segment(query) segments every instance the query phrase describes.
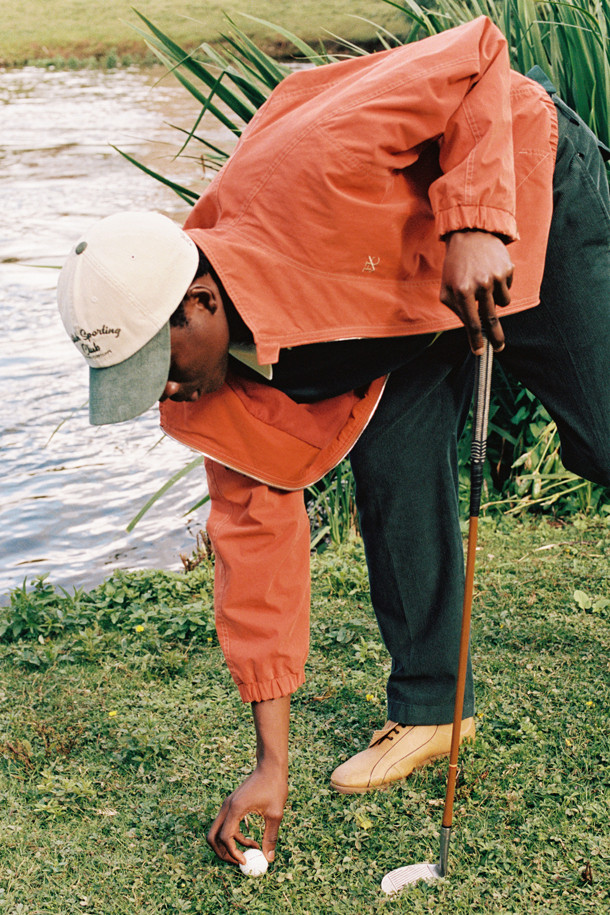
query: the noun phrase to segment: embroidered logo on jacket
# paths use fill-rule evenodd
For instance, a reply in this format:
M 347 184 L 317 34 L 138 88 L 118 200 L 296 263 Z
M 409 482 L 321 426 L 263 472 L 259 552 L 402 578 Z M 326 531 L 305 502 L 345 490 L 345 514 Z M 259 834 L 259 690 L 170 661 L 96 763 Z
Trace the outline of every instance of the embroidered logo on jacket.
M 363 268 L 362 272 L 374 272 L 377 266 L 380 262 L 380 257 L 374 257 L 369 255 L 365 264 Z

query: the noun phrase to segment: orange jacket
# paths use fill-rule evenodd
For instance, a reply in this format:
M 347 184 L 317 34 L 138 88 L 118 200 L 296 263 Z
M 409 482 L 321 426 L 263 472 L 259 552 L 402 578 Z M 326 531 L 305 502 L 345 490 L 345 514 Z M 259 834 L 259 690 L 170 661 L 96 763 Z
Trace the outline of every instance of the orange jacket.
M 510 244 L 516 274 L 506 315 L 538 303 L 552 203 L 552 178 L 557 139 L 555 108 L 542 87 L 509 69 L 505 38 L 489 20 L 483 19 L 397 49 L 292 74 L 279 85 L 248 126 L 230 159 L 196 204 L 184 227 L 210 260 L 253 335 L 260 363 L 275 362 L 282 347 L 335 339 L 407 335 L 459 327 L 459 319 L 438 299 L 446 233 L 465 227 L 500 233 Z M 212 504 L 208 527 L 217 553 L 216 611 L 219 637 L 243 700 L 275 699 L 302 683 L 308 631 L 308 530 L 300 490 L 323 475 L 349 451 L 371 416 L 383 390 L 383 378 L 361 392 L 301 406 L 272 388 L 231 376 L 220 391 L 191 404 L 163 403 L 161 425 L 170 435 L 206 454 Z

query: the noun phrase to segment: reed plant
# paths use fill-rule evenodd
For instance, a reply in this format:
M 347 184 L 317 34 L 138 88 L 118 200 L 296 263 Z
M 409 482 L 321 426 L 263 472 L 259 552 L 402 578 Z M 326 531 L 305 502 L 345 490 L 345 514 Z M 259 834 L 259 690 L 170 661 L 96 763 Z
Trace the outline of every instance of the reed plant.
M 548 74 L 564 101 L 574 109 L 607 145 L 610 139 L 609 103 L 610 99 L 610 0 L 443 0 L 439 3 L 423 5 L 411 0 L 400 3 L 393 0 L 383 0 L 403 10 L 413 23 L 408 40 L 417 40 L 482 15 L 494 21 L 507 37 L 512 68 L 525 74 L 536 64 Z
M 537 63 L 550 77 L 562 97 L 606 144 L 610 143 L 609 101 L 610 97 L 610 0 L 443 0 L 437 3 L 418 4 L 415 0 L 381 0 L 404 14 L 408 27 L 398 35 L 381 26 L 376 27 L 377 46 L 389 48 L 420 39 L 485 14 L 506 34 L 513 68 L 524 73 Z M 558 431 L 545 409 L 521 384 L 496 368 L 491 413 L 490 461 L 487 472 L 487 508 L 518 512 L 532 509 L 563 514 L 575 511 L 610 512 L 610 490 L 577 478 L 560 464 Z M 221 168 L 230 153 L 207 140 L 202 124 L 204 115 L 211 115 L 237 139 L 269 94 L 292 69 L 285 63 L 273 59 L 228 17 L 222 47 L 202 43 L 195 52 L 189 52 L 139 12 L 141 25 L 136 29 L 152 51 L 202 107 L 191 130 L 181 130 L 176 156 L 190 155 L 195 144 L 208 173 Z M 326 538 L 341 540 L 354 526 L 353 489 L 349 468 L 342 465 L 307 493 L 311 514 L 317 521 L 313 541 L 316 545 Z M 352 42 L 336 38 L 335 51 L 308 43 L 280 26 L 262 20 L 255 20 L 279 34 L 294 50 L 294 60 L 316 67 L 345 57 L 369 53 Z M 132 156 L 121 154 L 176 192 L 187 204 L 195 201 L 203 189 L 203 181 L 196 187 L 184 187 L 141 165 Z M 469 460 L 464 446 L 464 469 Z
M 307 488 L 305 496 L 312 531 L 311 544 L 312 549 L 320 549 L 324 544 L 331 543 L 337 545 L 346 541 L 354 533 L 359 532 L 359 525 L 355 497 L 355 483 L 349 460 L 345 458 L 336 468 L 326 475 L 315 485 Z

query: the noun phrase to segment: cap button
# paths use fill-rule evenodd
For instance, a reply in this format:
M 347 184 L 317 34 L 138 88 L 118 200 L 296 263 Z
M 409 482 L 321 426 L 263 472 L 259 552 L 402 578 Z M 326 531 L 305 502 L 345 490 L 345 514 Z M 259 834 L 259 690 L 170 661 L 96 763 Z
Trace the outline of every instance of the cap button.
M 77 245 L 75 249 L 75 254 L 79 255 L 83 253 L 87 247 L 87 243 L 86 241 L 82 241 L 77 244 Z

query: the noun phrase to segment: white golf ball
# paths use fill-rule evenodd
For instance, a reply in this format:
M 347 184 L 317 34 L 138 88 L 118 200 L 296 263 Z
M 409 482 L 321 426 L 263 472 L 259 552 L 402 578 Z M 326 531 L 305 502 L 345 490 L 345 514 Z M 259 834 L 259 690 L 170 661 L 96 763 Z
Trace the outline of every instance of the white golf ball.
M 243 852 L 246 859 L 246 864 L 239 864 L 240 869 L 244 875 L 256 877 L 263 875 L 267 870 L 268 866 L 268 862 L 261 849 L 249 848 Z

